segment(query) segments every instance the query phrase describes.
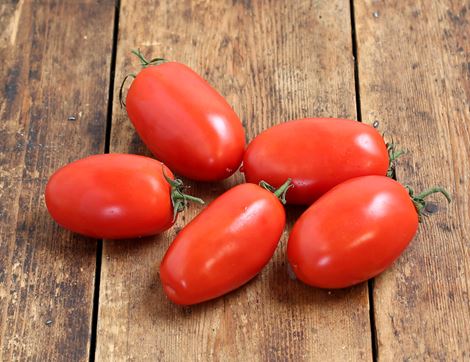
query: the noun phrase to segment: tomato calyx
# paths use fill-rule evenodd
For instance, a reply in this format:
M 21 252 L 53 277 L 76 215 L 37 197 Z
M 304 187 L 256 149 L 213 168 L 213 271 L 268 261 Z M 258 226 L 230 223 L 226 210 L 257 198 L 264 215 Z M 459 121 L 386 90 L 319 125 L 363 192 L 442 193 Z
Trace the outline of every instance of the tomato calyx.
M 295 186 L 292 184 L 292 180 L 293 179 L 289 178 L 277 189 L 276 189 L 272 186 L 263 180 L 259 182 L 259 186 L 273 193 L 280 201 L 284 206 L 286 203 L 286 194 L 288 190 Z
M 444 189 L 440 187 L 435 187 L 428 190 L 424 191 L 417 195 L 414 195 L 414 191 L 408 186 L 405 186 L 413 202 L 417 212 L 418 216 L 419 222 L 422 222 L 422 217 L 429 215 L 424 212 L 425 211 L 426 203 L 425 198 L 432 194 L 441 193 L 446 199 L 450 204 L 451 198 L 448 192 Z
M 392 142 L 387 142 L 386 144 L 386 148 L 388 153 L 389 159 L 389 165 L 386 176 L 391 178 L 395 178 L 395 164 L 397 159 L 405 153 L 405 151 L 396 148 L 396 144 Z
M 173 221 L 175 221 L 177 214 L 187 208 L 190 201 L 195 202 L 201 204 L 205 204 L 204 200 L 184 193 L 183 190 L 185 187 L 183 181 L 180 179 L 172 179 L 167 176 L 165 172 L 162 167 L 163 175 L 166 181 L 170 184 L 171 188 L 170 194 L 173 210 Z
M 123 80 L 120 86 L 119 93 L 119 101 L 121 108 L 124 107 L 126 107 L 126 104 L 123 98 L 123 89 L 126 82 L 129 78 L 131 78 L 135 79 L 137 74 L 131 73 L 127 75 L 126 75 Z
M 163 63 L 167 62 L 167 60 L 163 58 L 158 57 L 147 60 L 143 54 L 141 53 L 140 49 L 136 49 L 138 50 L 132 50 L 131 53 L 135 55 L 139 58 L 142 68 L 147 68 L 148 66 L 152 66 L 159 65 Z M 119 91 L 119 102 L 121 106 L 121 108 L 126 106 L 126 104 L 123 98 L 123 89 L 126 82 L 129 78 L 133 78 L 133 79 L 137 78 L 135 73 L 128 73 L 124 78 L 120 86 Z
M 138 50 L 132 50 L 131 53 L 135 55 L 139 58 L 142 67 L 145 68 L 149 66 L 158 65 L 159 65 L 168 61 L 164 58 L 158 57 L 148 60 L 145 57 L 141 52 L 140 49 L 136 49 Z

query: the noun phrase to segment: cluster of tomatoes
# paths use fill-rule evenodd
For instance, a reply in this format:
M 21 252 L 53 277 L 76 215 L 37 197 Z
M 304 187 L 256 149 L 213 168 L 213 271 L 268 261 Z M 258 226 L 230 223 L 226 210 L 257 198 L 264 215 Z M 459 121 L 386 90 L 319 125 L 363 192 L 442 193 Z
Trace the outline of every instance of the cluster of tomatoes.
M 450 200 L 446 192 L 438 187 L 417 196 L 390 177 L 392 163 L 398 154 L 372 126 L 350 120 L 311 118 L 286 122 L 262 132 L 246 147 L 242 123 L 227 102 L 203 79 L 186 66 L 158 58 L 146 60 L 140 52 L 135 52 L 144 68 L 134 78 L 127 95 L 125 105 L 130 119 L 142 139 L 158 160 L 137 155 L 121 154 L 94 155 L 74 162 L 55 172 L 48 182 L 45 197 L 48 210 L 59 225 L 78 233 L 97 238 L 111 239 L 132 238 L 156 234 L 169 229 L 190 201 L 204 203 L 201 199 L 185 194 L 182 181 L 174 178 L 173 171 L 190 179 L 201 181 L 216 181 L 226 178 L 242 167 L 247 183 L 237 185 L 214 200 L 179 233 L 167 251 L 159 267 L 159 273 L 163 288 L 169 299 L 178 304 L 189 305 L 215 298 L 238 288 L 259 273 L 272 257 L 284 230 L 286 217 L 283 203 L 309 206 L 295 224 L 288 239 L 287 254 L 290 266 L 298 279 L 312 286 L 324 288 L 342 288 L 362 282 L 382 272 L 401 254 L 416 233 L 425 204 L 424 197 L 435 192 L 441 192 Z

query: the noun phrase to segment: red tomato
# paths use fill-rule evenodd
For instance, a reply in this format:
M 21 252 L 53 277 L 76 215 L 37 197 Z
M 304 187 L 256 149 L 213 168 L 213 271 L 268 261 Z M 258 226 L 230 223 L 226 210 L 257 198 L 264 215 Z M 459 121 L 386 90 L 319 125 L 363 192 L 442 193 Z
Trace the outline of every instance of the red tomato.
M 141 71 L 130 86 L 126 100 L 126 106 L 129 117 L 143 141 L 156 157 L 177 173 L 195 180 L 206 181 L 220 180 L 229 176 L 237 170 L 242 160 L 245 146 L 245 137 L 243 127 L 239 119 L 226 100 L 203 79 L 188 67 L 177 62 L 167 62 L 157 65 L 151 65 Z
M 292 178 L 294 187 L 287 196 L 287 202 L 293 204 L 310 204 L 327 191 L 336 185 L 351 178 L 368 175 L 386 175 L 389 164 L 387 148 L 382 137 L 372 126 L 355 121 L 342 119 L 310 118 L 283 123 L 271 128 L 257 136 L 249 145 L 244 156 L 243 167 L 247 182 L 258 183 L 261 179 L 277 187 L 288 177 Z
M 418 211 L 424 207 L 424 197 L 435 192 L 441 192 L 448 196 L 442 189 L 433 189 L 412 199 L 407 189 L 397 182 L 387 177 L 379 176 L 365 176 L 346 181 L 329 191 L 308 208 L 295 224 L 289 237 L 287 251 L 289 263 L 297 277 L 306 284 L 322 288 L 343 288 L 362 282 L 377 275 L 386 269 L 397 259 L 413 238 L 418 229 Z
M 159 233 L 171 227 L 174 221 L 174 210 L 171 202 L 175 202 L 175 208 L 180 210 L 182 206 L 182 195 L 178 188 L 178 181 L 172 181 L 174 187 L 165 179 L 163 171 L 171 181 L 173 176 L 170 170 L 160 162 L 153 159 L 141 156 L 124 154 L 102 154 L 87 157 L 69 164 L 55 172 L 51 177 L 46 187 L 45 198 L 48 211 L 58 224 L 72 231 L 95 238 L 118 239 L 145 236 Z
M 169 248 L 160 266 L 160 276 L 163 288 L 169 299 L 178 304 L 190 305 L 216 298 L 241 286 L 258 274 L 271 258 L 277 246 L 285 225 L 285 212 L 282 204 L 274 194 L 254 184 L 242 184 L 231 189 L 216 199 L 180 232 Z

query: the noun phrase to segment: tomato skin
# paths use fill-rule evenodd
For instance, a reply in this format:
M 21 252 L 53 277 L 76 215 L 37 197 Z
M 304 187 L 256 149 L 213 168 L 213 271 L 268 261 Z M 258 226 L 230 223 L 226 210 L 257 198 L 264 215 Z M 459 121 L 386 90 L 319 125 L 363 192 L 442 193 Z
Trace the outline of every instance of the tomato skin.
M 289 237 L 287 251 L 288 259 L 293 271 L 300 280 L 309 285 L 322 288 L 343 288 L 362 282 L 381 273 L 394 262 L 408 245 L 416 233 L 418 226 L 418 215 L 414 205 L 406 189 L 396 181 L 382 176 L 366 176 L 349 180 L 335 187 L 324 195 L 308 208 L 295 224 Z
M 258 135 L 248 146 L 243 159 L 243 168 L 247 182 L 258 183 L 263 180 L 276 187 L 282 184 L 286 178 L 291 177 L 295 187 L 287 194 L 287 202 L 291 204 L 304 204 L 309 205 L 323 194 L 336 185 L 351 178 L 368 175 L 386 175 L 389 163 L 387 148 L 381 135 L 372 127 L 366 124 L 351 120 L 327 118 L 308 118 L 288 122 L 275 126 Z
M 171 187 L 163 176 L 162 163 L 158 161 L 147 157 L 125 154 L 101 154 L 87 157 L 71 163 L 56 171 L 51 177 L 46 187 L 45 196 L 46 203 L 49 213 L 58 224 L 74 232 L 96 238 L 116 239 L 137 237 L 157 234 L 169 228 L 173 223 L 173 210 L 170 193 Z M 173 180 L 173 175 L 167 167 L 163 166 L 166 175 Z
M 202 181 L 212 181 L 224 179 L 234 173 L 241 163 L 245 146 L 245 137 L 243 127 L 238 117 L 225 99 L 202 78 L 185 65 L 174 62 L 167 62 L 160 65 L 147 67 L 140 72 L 130 86 L 126 100 L 126 107 L 129 117 L 143 141 L 156 157 L 177 173 L 192 179 Z
M 272 193 L 254 184 L 242 184 L 231 189 L 216 199 L 183 229 L 178 234 L 165 255 L 160 267 L 160 276 L 164 291 L 175 304 L 191 305 L 212 299 L 227 293 L 241 286 L 258 274 L 271 258 L 277 246 L 285 225 L 285 213 L 283 205 Z

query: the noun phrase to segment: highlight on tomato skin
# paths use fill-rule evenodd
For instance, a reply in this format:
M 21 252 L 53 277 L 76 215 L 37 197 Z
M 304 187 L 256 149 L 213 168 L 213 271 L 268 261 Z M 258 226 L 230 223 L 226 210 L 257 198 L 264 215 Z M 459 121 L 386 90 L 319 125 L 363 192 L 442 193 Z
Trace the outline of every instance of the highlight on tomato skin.
M 184 64 L 169 61 L 163 62 L 142 61 L 143 56 L 139 52 L 143 68 L 134 78 L 127 94 L 125 106 L 129 117 L 140 137 L 154 155 L 176 173 L 191 179 L 201 181 L 215 181 L 225 179 L 234 173 L 240 166 L 245 148 L 245 134 L 241 121 L 227 101 L 205 80 Z
M 338 185 L 321 197 L 304 212 L 294 225 L 288 240 L 287 253 L 290 266 L 298 279 L 311 286 L 330 289 L 347 287 L 360 283 L 378 275 L 390 266 L 401 254 L 409 244 L 417 232 L 420 212 L 424 206 L 424 198 L 432 193 L 441 192 L 450 201 L 448 194 L 439 187 L 416 196 L 396 181 L 384 176 L 365 176 L 352 179 Z
M 101 154 L 87 157 L 71 163 L 56 171 L 49 179 L 45 192 L 46 206 L 53 219 L 61 226 L 74 232 L 94 238 L 119 239 L 153 235 L 168 229 L 173 225 L 176 211 L 181 211 L 181 187 L 170 170 L 159 161 L 143 156 L 124 154 Z M 201 200 L 185 195 L 185 196 L 200 202 Z
M 251 184 L 241 184 L 224 193 L 216 199 L 183 229 L 179 233 L 167 251 L 159 267 L 159 274 L 164 292 L 172 302 L 182 305 L 192 305 L 213 299 L 235 290 L 256 276 L 270 260 L 278 244 L 285 225 L 285 213 L 283 205 L 276 195 L 257 185 Z
M 263 180 L 276 187 L 280 185 L 287 177 L 291 177 L 294 187 L 287 196 L 287 203 L 309 205 L 330 189 L 344 181 L 356 177 L 370 175 L 386 176 L 390 161 L 387 148 L 382 136 L 372 126 L 352 120 L 329 118 L 307 118 L 282 123 L 262 132 L 248 145 L 243 161 L 243 171 L 247 182 L 256 183 Z

